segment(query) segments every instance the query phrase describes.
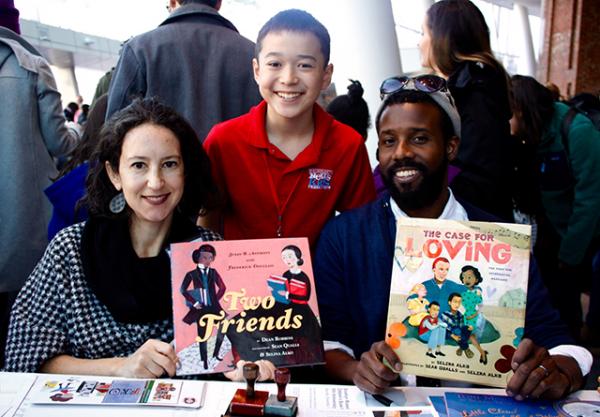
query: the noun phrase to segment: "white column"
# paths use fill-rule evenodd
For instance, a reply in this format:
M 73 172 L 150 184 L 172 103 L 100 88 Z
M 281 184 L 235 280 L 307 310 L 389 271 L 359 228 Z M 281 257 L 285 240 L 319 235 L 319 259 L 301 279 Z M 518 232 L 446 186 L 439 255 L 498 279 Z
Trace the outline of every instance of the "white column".
M 374 119 L 380 104 L 379 87 L 382 81 L 388 77 L 402 74 L 402 68 L 392 9 L 391 0 L 368 1 L 364 0 L 345 0 L 342 7 L 337 8 L 337 23 L 335 34 L 332 33 L 332 62 L 334 66 L 334 80 L 338 94 L 345 94 L 349 78 L 359 80 L 363 86 L 365 92 L 363 96 L 369 107 L 373 126 L 366 142 L 372 166 L 376 166 L 375 152 L 377 145 L 377 136 L 374 127 Z
M 63 67 L 51 66 L 52 71 L 56 81 L 58 90 L 61 94 L 63 109 L 70 102 L 76 102 L 76 98 L 79 94 L 79 90 L 75 72 L 73 67 Z
M 524 45 L 524 56 L 526 68 L 524 75 L 535 76 L 536 74 L 537 61 L 535 55 L 530 25 L 528 8 L 521 4 L 515 2 L 514 6 L 521 23 Z

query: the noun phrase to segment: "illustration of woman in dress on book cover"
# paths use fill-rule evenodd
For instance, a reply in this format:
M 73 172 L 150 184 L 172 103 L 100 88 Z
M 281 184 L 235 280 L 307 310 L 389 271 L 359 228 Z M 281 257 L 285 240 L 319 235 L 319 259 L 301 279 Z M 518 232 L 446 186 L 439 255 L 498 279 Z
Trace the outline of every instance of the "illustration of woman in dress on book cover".
M 189 325 L 196 323 L 199 335 L 203 333 L 203 329 L 200 327 L 199 320 L 204 314 L 212 314 L 219 315 L 223 310 L 219 302 L 223 296 L 226 290 L 226 286 L 218 272 L 213 268 L 209 267 L 216 257 L 216 251 L 212 245 L 206 244 L 202 244 L 199 248 L 193 251 L 192 256 L 192 261 L 198 265 L 194 270 L 188 272 L 183 279 L 180 291 L 184 298 L 189 311 L 182 320 Z M 199 350 L 204 369 L 208 369 L 207 341 L 199 342 Z M 223 360 L 218 355 L 225 335 L 220 330 L 217 334 L 213 357 L 219 361 Z
M 270 316 L 276 318 L 287 316 L 292 317 L 300 316 L 302 324 L 300 328 L 291 327 L 287 329 L 266 331 L 257 330 L 252 332 L 237 333 L 228 331 L 228 338 L 232 341 L 234 360 L 252 360 L 267 359 L 259 356 L 260 352 L 243 348 L 250 344 L 243 342 L 248 338 L 252 340 L 259 340 L 263 337 L 269 337 L 276 336 L 283 340 L 289 337 L 289 345 L 297 345 L 292 350 L 294 354 L 286 356 L 290 364 L 301 363 L 319 363 L 323 353 L 316 350 L 317 345 L 322 348 L 322 344 L 316 344 L 315 341 L 321 340 L 321 331 L 320 324 L 309 304 L 312 290 L 309 276 L 300 268 L 303 264 L 302 253 L 300 248 L 294 245 L 288 245 L 281 250 L 281 258 L 283 262 L 289 269 L 279 276 L 280 286 L 270 287 L 275 302 L 272 308 L 266 309 L 260 306 L 253 310 L 246 312 L 245 320 L 261 317 Z

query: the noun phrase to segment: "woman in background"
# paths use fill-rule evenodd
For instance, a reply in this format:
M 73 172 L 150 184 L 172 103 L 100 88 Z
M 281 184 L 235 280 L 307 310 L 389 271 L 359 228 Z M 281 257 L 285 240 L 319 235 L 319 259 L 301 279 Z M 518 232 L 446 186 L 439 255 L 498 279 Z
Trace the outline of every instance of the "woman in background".
M 422 65 L 433 70 L 439 75 L 447 79 L 447 85 L 454 99 L 461 118 L 461 142 L 456 162 L 457 172 L 452 172 L 450 187 L 457 196 L 506 221 L 513 221 L 510 179 L 512 167 L 509 121 L 511 117 L 509 97 L 508 77 L 503 67 L 495 58 L 491 50 L 488 27 L 480 10 L 468 0 L 442 0 L 434 4 L 428 9 L 423 25 L 423 36 L 419 45 L 421 54 Z

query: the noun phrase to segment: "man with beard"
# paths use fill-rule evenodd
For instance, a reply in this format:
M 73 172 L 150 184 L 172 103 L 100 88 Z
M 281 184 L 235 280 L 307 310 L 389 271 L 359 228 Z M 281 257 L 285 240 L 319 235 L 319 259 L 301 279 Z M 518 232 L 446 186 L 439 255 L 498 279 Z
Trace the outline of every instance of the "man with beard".
M 378 158 L 388 192 L 373 203 L 345 213 L 331 220 L 322 232 L 317 248 L 314 269 L 326 354 L 326 371 L 338 382 L 352 382 L 366 392 L 379 393 L 398 381 L 402 361 L 384 341 L 396 229 L 396 219 L 403 216 L 460 220 L 497 221 L 490 215 L 463 201 L 459 202 L 448 188 L 447 164 L 456 157 L 459 145 L 460 119 L 449 94 L 441 91 L 424 93 L 413 79 L 411 84 L 403 84 L 386 97 L 376 117 L 376 127 L 379 137 Z M 581 347 L 575 346 L 557 312 L 550 307 L 547 293 L 532 261 L 527 302 L 525 336 L 511 360 L 514 374 L 508 382 L 507 393 L 516 398 L 560 398 L 582 387 L 584 375 L 588 374 L 592 361 L 591 354 Z M 396 372 L 382 364 L 384 357 Z M 405 374 L 403 380 L 415 380 Z

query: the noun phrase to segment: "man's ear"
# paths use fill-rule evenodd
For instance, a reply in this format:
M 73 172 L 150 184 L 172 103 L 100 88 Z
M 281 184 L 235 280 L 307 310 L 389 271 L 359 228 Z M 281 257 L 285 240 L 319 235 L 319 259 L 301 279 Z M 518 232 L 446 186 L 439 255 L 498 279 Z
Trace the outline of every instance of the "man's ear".
M 448 159 L 448 161 L 452 161 L 456 158 L 458 151 L 460 143 L 460 140 L 458 136 L 453 136 L 447 141 L 446 146 L 446 151 Z
M 259 76 L 260 68 L 258 60 L 258 58 L 253 58 L 252 61 L 253 72 L 254 74 L 254 78 L 257 84 L 259 83 Z
M 105 161 L 105 168 L 107 172 L 109 179 L 117 191 L 121 191 L 122 187 L 122 185 L 119 173 L 116 171 L 114 171 L 109 161 Z

